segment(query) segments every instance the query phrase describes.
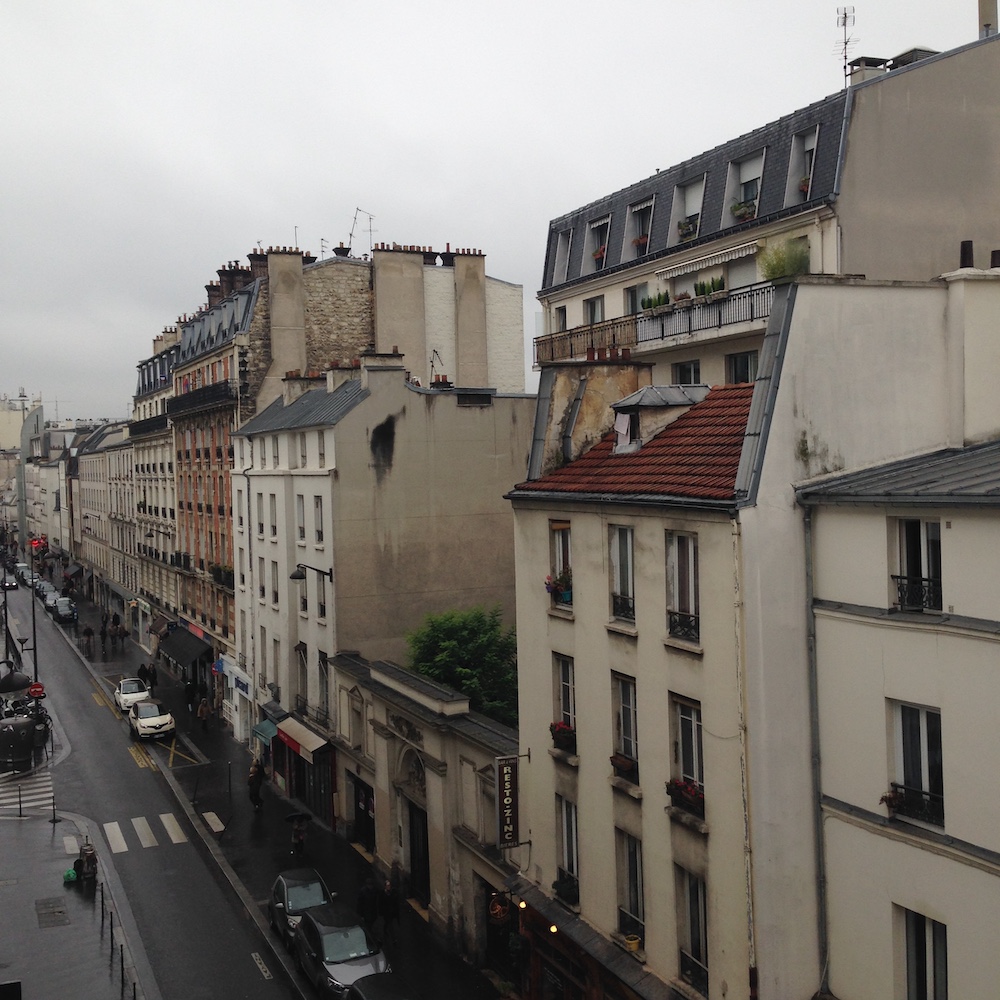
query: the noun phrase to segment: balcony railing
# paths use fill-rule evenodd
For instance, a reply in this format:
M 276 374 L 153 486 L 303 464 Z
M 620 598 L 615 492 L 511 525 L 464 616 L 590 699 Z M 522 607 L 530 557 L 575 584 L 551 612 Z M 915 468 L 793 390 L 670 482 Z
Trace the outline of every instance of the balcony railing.
M 680 969 L 681 979 L 702 995 L 707 997 L 709 993 L 708 971 L 707 967 L 682 949 L 680 953 Z
M 668 631 L 670 636 L 693 642 L 698 642 L 700 638 L 700 623 L 699 616 L 671 610 L 668 614 Z
M 167 414 L 160 414 L 146 419 L 130 422 L 128 426 L 130 439 L 134 439 L 146 435 L 163 432 L 167 430 Z
M 175 416 L 180 414 L 193 412 L 204 409 L 209 409 L 228 404 L 237 400 L 238 396 L 236 381 L 226 381 L 208 385 L 174 397 L 167 401 L 167 412 L 169 416 Z
M 634 935 L 640 939 L 640 943 L 644 942 L 644 922 L 633 915 L 626 910 L 619 906 L 618 909 L 618 929 L 620 933 L 627 936 Z
M 612 594 L 612 615 L 616 619 L 635 622 L 635 606 L 634 597 L 617 594 Z
M 688 306 L 668 306 L 639 315 L 633 315 L 581 326 L 535 338 L 535 364 L 586 357 L 588 350 L 631 348 L 702 330 L 715 329 L 732 324 L 761 322 L 769 317 L 773 303 L 774 287 L 770 282 L 742 288 L 708 302 L 692 304 Z
M 558 871 L 558 878 L 553 882 L 552 887 L 557 897 L 568 905 L 575 906 L 579 904 L 579 883 L 577 877 L 560 867 Z
M 898 608 L 902 611 L 942 610 L 941 580 L 937 578 L 927 578 L 912 576 L 893 575 L 892 580 L 896 583 Z
M 909 787 L 893 782 L 890 786 L 896 794 L 891 810 L 896 814 L 938 826 L 944 826 L 944 814 L 943 795 L 918 788 Z

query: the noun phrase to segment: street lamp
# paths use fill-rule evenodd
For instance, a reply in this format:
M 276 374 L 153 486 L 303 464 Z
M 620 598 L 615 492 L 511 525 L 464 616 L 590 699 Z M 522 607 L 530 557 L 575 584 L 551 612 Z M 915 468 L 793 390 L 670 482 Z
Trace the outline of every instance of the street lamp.
M 289 579 L 295 581 L 302 581 L 306 579 L 305 569 L 312 570 L 327 578 L 332 584 L 333 578 L 333 569 L 325 570 L 306 564 L 300 563 L 296 563 L 296 569 L 290 574 Z

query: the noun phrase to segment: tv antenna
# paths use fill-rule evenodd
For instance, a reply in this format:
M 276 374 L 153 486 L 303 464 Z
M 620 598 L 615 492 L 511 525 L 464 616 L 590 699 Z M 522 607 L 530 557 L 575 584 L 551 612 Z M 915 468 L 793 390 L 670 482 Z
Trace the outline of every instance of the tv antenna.
M 850 84 L 850 73 L 848 61 L 849 52 L 860 40 L 849 34 L 849 29 L 855 25 L 855 6 L 837 7 L 837 25 L 843 29 L 843 36 L 842 41 L 838 42 L 838 48 L 841 52 L 843 61 L 844 84 L 845 88 Z
M 365 215 L 368 219 L 369 249 L 369 256 L 373 249 L 373 234 L 376 230 L 373 229 L 372 224 L 374 216 L 362 209 L 356 208 L 348 241 L 348 246 L 353 246 L 353 239 L 359 215 Z

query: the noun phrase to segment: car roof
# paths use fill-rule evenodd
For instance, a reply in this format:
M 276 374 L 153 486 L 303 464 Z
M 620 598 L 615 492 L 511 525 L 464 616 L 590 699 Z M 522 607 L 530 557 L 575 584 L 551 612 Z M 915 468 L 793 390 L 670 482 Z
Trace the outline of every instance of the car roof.
M 303 918 L 307 917 L 316 924 L 321 933 L 326 929 L 360 926 L 362 922 L 360 916 L 354 910 L 342 903 L 335 902 L 312 907 L 304 911 Z
M 353 983 L 347 996 L 361 1000 L 414 1000 L 415 995 L 401 978 L 394 973 L 387 972 L 374 974 L 360 978 Z
M 155 708 L 158 715 L 166 715 L 170 714 L 162 702 L 158 700 L 147 699 L 136 702 L 133 707 L 146 714 L 150 714 L 150 708 Z

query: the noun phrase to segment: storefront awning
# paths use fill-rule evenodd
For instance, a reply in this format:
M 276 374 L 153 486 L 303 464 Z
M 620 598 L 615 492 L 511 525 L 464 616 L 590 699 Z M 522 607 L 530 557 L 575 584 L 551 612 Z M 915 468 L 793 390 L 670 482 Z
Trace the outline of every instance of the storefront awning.
M 70 562 L 64 571 L 64 577 L 74 577 L 83 574 L 83 567 L 79 564 L 75 562 Z
M 170 621 L 165 615 L 158 614 L 153 620 L 149 627 L 150 634 L 156 635 L 162 639 L 169 629 Z
M 187 667 L 200 658 L 211 653 L 211 645 L 183 628 L 176 628 L 167 634 L 160 644 L 159 649 L 166 656 L 181 666 Z
M 269 744 L 277 732 L 277 728 L 275 724 L 268 719 L 264 719 L 256 724 L 253 729 L 251 734 L 265 744 Z
M 278 723 L 277 728 L 279 738 L 307 761 L 312 763 L 314 753 L 328 746 L 327 739 L 315 733 L 304 725 L 291 717 L 287 717 Z

